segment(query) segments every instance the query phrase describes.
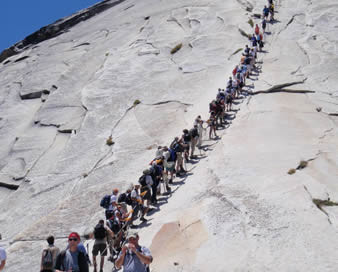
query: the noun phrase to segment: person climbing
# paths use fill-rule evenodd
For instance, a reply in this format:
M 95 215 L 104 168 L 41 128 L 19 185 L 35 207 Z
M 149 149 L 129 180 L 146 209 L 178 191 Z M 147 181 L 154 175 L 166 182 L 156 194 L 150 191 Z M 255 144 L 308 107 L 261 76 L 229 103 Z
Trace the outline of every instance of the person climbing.
M 156 162 L 157 161 L 153 162 L 149 170 L 150 170 L 150 176 L 152 177 L 153 183 L 151 187 L 152 187 L 152 192 L 151 201 L 152 205 L 157 204 L 157 194 L 159 186 L 161 182 L 163 171 L 161 166 L 159 164 L 158 166 Z
M 252 47 L 257 47 L 257 40 L 255 35 L 254 33 L 251 37 L 251 40 L 250 38 L 252 45 Z
M 269 8 L 265 5 L 263 9 L 263 17 L 264 19 L 268 19 L 268 17 L 270 12 Z
M 208 126 L 210 127 L 209 134 L 209 139 L 212 139 L 212 135 L 213 133 L 215 137 L 219 137 L 216 134 L 216 117 L 214 112 L 211 112 L 210 118 L 207 121 Z
M 274 21 L 274 4 L 273 3 L 269 5 L 270 20 L 271 23 L 275 22 Z
M 126 239 L 128 243 L 123 246 L 118 258 L 115 262 L 116 269 L 120 269 L 122 266 L 124 272 L 145 272 L 150 271 L 149 266 L 153 260 L 150 250 L 147 248 L 139 245 L 139 234 L 135 232 L 131 232 L 127 234 Z
M 89 272 L 89 268 L 88 263 L 85 256 L 82 252 L 78 250 L 78 245 L 80 242 L 80 236 L 77 232 L 73 232 L 69 234 L 68 239 L 68 249 L 61 251 L 58 255 L 56 259 L 55 270 L 57 272 L 66 271 L 85 272 Z
M 198 131 L 198 127 L 197 125 L 193 125 L 195 126 L 190 130 L 189 134 L 191 135 L 191 144 L 190 148 L 191 150 L 190 159 L 195 158 L 194 153 L 196 145 L 198 141 L 199 135 Z
M 194 126 L 197 125 L 198 129 L 198 133 L 199 135 L 197 145 L 198 148 L 201 148 L 202 144 L 203 129 L 204 131 L 203 125 L 204 121 L 202 119 L 200 115 L 198 115 L 195 120 L 194 122 Z M 222 90 L 223 95 L 224 94 L 224 90 Z
M 238 65 L 236 65 L 232 72 L 233 78 L 235 79 L 237 73 L 238 67 Z
M 189 156 L 190 146 L 192 138 L 188 130 L 186 129 L 183 130 L 183 135 L 182 135 L 180 140 L 182 141 L 184 149 L 184 153 L 183 154 L 186 161 L 187 163 L 189 160 Z
M 143 201 L 139 193 L 139 190 L 141 186 L 140 184 L 135 184 L 137 185 L 134 185 L 132 190 L 131 191 L 132 210 L 133 210 L 131 222 L 131 227 L 134 227 L 133 223 L 137 218 L 139 212 L 141 213 L 140 220 L 145 221 L 147 221 L 144 217 L 147 211 L 143 204 Z
M 54 236 L 50 235 L 51 236 L 48 236 L 46 240 L 48 244 L 47 248 L 44 248 L 42 252 L 41 262 L 40 269 L 41 272 L 53 272 L 57 256 L 60 253 L 60 249 L 58 247 L 54 246 Z
M 262 23 L 263 34 L 264 34 L 267 26 L 267 23 L 265 18 L 263 18 Z
M 173 182 L 175 167 L 176 162 L 177 158 L 177 155 L 174 149 L 172 148 L 169 149 L 166 145 L 163 149 L 164 151 L 163 155 L 164 159 L 164 167 L 165 171 L 164 175 L 165 175 L 164 179 L 166 184 L 167 180 L 169 184 L 172 184 Z
M 258 25 L 259 24 L 256 24 L 255 29 L 255 33 L 257 36 L 260 32 L 260 29 Z
M 100 219 L 94 229 L 93 234 L 95 240 L 94 243 L 92 251 L 93 260 L 94 272 L 97 272 L 97 262 L 96 258 L 100 252 L 101 259 L 100 257 L 100 272 L 103 272 L 104 262 L 105 256 L 107 256 L 107 239 L 109 235 L 113 236 L 114 234 L 109 228 L 104 225 L 104 220 Z
M 141 194 L 144 201 L 145 199 L 146 208 L 145 215 L 150 209 L 150 204 L 152 196 L 152 187 L 154 183 L 153 179 L 152 179 L 150 170 L 149 169 L 145 169 L 143 172 L 143 174 L 139 179 L 139 181 L 138 181 L 141 186 Z
M 101 202 L 109 201 L 108 208 L 103 202 L 101 206 L 107 207 L 105 211 L 106 219 L 109 219 L 113 214 L 114 210 L 116 207 L 117 203 L 117 199 L 119 191 L 117 188 L 113 189 L 111 196 L 107 195 L 103 198 Z

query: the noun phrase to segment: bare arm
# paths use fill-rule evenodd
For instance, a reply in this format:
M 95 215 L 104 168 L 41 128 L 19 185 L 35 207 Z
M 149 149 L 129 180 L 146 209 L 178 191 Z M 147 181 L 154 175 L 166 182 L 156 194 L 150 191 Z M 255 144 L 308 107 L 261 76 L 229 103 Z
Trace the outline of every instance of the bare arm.
M 115 265 L 117 269 L 120 269 L 124 262 L 124 260 L 126 253 L 127 248 L 125 245 L 122 249 L 122 252 L 118 259 L 115 261 Z
M 152 261 L 152 256 L 147 256 L 138 251 L 135 251 L 135 252 L 137 256 L 141 261 L 143 263 L 147 265 L 151 263 Z

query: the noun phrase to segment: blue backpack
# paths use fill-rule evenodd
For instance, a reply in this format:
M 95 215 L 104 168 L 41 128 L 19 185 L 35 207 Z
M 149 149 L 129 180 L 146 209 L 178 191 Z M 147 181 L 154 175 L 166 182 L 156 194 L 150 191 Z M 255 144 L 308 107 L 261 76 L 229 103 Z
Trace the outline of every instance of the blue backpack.
M 169 149 L 170 155 L 169 159 L 167 160 L 169 161 L 173 161 L 171 162 L 176 161 L 177 157 L 176 153 L 174 149 Z
M 101 200 L 100 202 L 100 206 L 106 209 L 107 209 L 109 208 L 111 196 L 110 195 L 105 195 Z

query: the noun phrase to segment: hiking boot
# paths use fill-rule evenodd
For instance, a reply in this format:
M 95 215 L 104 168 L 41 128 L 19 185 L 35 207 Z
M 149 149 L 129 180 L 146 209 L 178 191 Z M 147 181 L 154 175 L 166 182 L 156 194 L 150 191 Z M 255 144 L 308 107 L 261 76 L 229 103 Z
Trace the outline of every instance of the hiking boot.
M 167 184 L 166 189 L 166 190 L 170 192 L 171 190 L 171 189 Z
M 140 219 L 141 221 L 146 222 L 147 221 L 146 217 L 145 219 L 143 215 Z
M 171 179 L 170 178 L 168 183 L 170 184 L 173 184 L 173 180 Z
M 102 267 L 99 272 L 103 272 L 103 271 Z

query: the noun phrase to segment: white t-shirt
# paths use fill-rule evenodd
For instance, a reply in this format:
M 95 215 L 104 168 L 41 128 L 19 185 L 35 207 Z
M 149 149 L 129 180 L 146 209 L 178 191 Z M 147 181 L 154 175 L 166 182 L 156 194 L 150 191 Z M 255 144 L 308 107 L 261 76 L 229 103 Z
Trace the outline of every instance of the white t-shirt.
M 4 248 L 0 247 L 0 262 L 1 262 L 5 260 L 6 260 L 7 254 L 6 256 L 6 252 Z

